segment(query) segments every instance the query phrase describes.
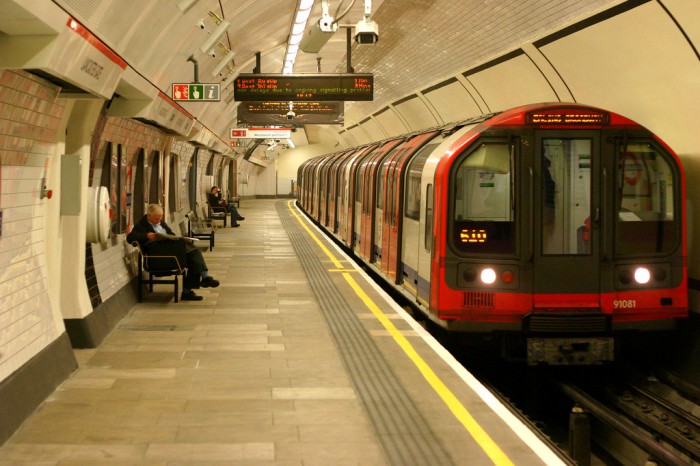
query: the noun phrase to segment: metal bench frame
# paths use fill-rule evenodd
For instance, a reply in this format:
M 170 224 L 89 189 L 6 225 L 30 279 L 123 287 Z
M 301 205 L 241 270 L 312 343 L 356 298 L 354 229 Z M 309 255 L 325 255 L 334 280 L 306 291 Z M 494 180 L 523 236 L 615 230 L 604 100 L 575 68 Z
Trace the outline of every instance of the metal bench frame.
M 146 283 L 149 287 L 149 292 L 153 292 L 153 284 L 172 284 L 174 287 L 174 302 L 177 303 L 179 298 L 179 283 L 178 276 L 184 275 L 186 269 L 176 255 L 155 255 L 145 254 L 137 241 L 131 244 L 138 249 L 138 270 L 137 285 L 138 289 L 137 294 L 139 304 L 143 299 L 143 287 Z M 163 259 L 162 263 L 163 267 L 149 267 L 149 259 Z M 185 251 L 184 243 L 182 243 L 182 253 L 184 258 Z M 144 279 L 144 272 L 148 272 L 148 277 Z M 173 277 L 167 279 L 162 277 Z

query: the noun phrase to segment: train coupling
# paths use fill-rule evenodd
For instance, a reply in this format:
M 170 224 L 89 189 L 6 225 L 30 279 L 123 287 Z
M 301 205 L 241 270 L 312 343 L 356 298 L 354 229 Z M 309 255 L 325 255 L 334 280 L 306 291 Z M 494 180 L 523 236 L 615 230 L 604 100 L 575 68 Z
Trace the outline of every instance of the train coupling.
M 530 337 L 527 341 L 527 361 L 529 365 L 596 365 L 608 363 L 613 361 L 615 352 L 613 337 L 548 338 Z

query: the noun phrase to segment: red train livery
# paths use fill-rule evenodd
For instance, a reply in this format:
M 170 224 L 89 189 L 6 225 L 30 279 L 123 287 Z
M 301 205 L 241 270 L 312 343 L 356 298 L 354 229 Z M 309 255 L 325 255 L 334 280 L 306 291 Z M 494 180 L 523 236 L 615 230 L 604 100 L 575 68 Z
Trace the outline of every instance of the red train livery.
M 677 155 L 649 130 L 618 114 L 584 105 L 555 103 L 530 105 L 326 155 L 306 161 L 298 170 L 299 206 L 351 252 L 414 302 L 430 320 L 449 330 L 489 337 L 511 348 L 520 346 L 530 364 L 589 364 L 613 361 L 618 337 L 628 332 L 667 330 L 688 313 L 685 223 L 685 176 Z

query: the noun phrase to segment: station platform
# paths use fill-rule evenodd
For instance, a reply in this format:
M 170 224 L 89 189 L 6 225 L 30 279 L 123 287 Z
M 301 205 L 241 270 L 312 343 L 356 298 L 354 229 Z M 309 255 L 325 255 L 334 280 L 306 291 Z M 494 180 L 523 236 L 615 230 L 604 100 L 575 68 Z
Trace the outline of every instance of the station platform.
M 279 465 L 283 466 L 565 464 L 457 363 L 435 341 L 298 211 L 290 200 L 248 200 L 239 208 L 246 219 L 239 228 L 218 228 L 214 251 L 204 253 L 211 274 L 222 282 L 218 288 L 198 290 L 204 301 L 173 303 L 171 286 L 157 286 L 144 302 L 134 307 L 97 349 L 75 351 L 80 366 L 0 449 L 0 465 Z

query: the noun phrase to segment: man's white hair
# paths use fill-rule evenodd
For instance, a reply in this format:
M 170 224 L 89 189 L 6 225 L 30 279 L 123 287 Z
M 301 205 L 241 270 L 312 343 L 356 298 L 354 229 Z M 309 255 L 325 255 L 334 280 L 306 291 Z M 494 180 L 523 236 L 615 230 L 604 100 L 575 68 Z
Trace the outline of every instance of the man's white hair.
M 150 204 L 147 209 L 147 214 L 151 215 L 156 213 L 162 215 L 163 213 L 163 208 L 158 204 Z

